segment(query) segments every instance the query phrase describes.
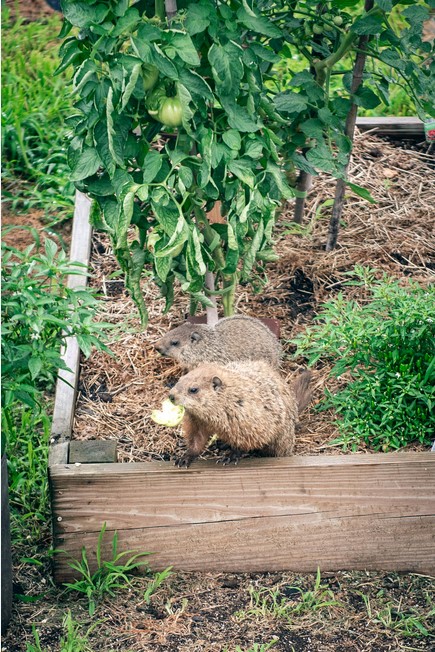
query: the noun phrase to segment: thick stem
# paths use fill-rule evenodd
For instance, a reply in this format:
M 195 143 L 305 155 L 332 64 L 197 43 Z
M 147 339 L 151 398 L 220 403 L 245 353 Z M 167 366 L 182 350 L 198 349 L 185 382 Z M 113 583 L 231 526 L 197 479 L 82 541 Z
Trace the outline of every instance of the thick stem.
M 230 287 L 231 289 L 226 293 L 222 294 L 222 302 L 224 310 L 224 316 L 229 317 L 233 315 L 234 311 L 235 295 L 237 283 L 237 273 L 232 277 L 228 277 L 224 278 L 224 289 Z
M 206 310 L 207 320 L 207 325 L 213 326 L 217 323 L 219 318 L 217 308 L 215 295 L 210 295 L 209 299 L 210 298 L 215 307 L 207 306 Z M 206 272 L 205 283 L 206 287 L 212 292 L 216 291 L 215 290 L 215 277 L 213 273 L 208 270 Z
M 343 212 L 346 181 L 348 177 L 349 160 L 344 170 L 343 178 L 337 180 L 335 192 L 334 203 L 328 231 L 328 236 L 326 246 L 326 251 L 331 251 L 336 247 L 338 236 L 341 217 Z M 363 79 L 363 75 L 367 52 L 367 46 L 370 39 L 369 35 L 362 35 L 359 40 L 358 47 L 358 53 L 356 57 L 353 72 L 351 88 L 351 96 L 356 93 Z M 356 103 L 352 102 L 346 119 L 345 132 L 346 136 L 353 142 L 358 107 Z M 373 8 L 374 0 L 366 0 L 365 5 L 365 9 L 367 12 Z
M 155 16 L 156 16 L 162 21 L 164 21 L 165 17 L 165 4 L 164 0 L 155 0 Z
M 176 0 L 165 0 L 165 6 L 166 14 L 168 21 L 169 25 L 171 24 L 172 20 L 177 13 L 177 4 Z

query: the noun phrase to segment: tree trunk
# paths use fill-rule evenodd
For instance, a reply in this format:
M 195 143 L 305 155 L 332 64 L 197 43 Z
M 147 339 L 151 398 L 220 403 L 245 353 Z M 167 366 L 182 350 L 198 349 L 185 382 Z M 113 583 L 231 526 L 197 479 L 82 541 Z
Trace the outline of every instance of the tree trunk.
M 350 160 L 350 155 L 349 160 L 344 170 L 344 175 L 342 179 L 338 179 L 336 185 L 334 201 L 328 232 L 328 236 L 326 246 L 326 251 L 330 251 L 334 249 L 337 243 L 340 223 L 344 206 L 344 198 Z M 371 36 L 366 35 L 362 35 L 359 40 L 358 45 L 359 52 L 356 56 L 351 85 L 351 94 L 356 93 L 363 79 L 363 74 L 366 58 L 366 48 Z M 358 108 L 354 101 L 351 106 L 346 119 L 345 132 L 346 136 L 350 139 L 353 145 L 354 134 Z M 374 4 L 374 0 L 366 0 L 365 7 L 366 12 L 372 9 Z

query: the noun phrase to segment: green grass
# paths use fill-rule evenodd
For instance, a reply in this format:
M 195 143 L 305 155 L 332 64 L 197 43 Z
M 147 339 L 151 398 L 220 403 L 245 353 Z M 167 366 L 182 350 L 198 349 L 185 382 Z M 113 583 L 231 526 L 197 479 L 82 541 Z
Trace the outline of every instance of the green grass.
M 69 609 L 62 623 L 63 633 L 59 643 L 59 652 L 93 652 L 89 644 L 88 638 L 100 622 L 96 622 L 84 632 L 81 631 L 81 625 L 73 619 Z M 32 628 L 34 642 L 28 642 L 26 646 L 26 652 L 47 652 L 41 645 L 40 635 L 34 624 Z
M 65 73 L 54 77 L 54 72 L 58 64 L 59 32 L 62 22 L 57 15 L 41 21 L 26 23 L 20 18 L 13 20 L 4 9 L 2 36 L 2 133 L 3 189 L 4 201 L 11 202 L 13 210 L 42 209 L 55 219 L 71 213 L 74 189 L 70 181 L 66 157 L 66 133 L 65 118 L 71 111 L 72 103 Z

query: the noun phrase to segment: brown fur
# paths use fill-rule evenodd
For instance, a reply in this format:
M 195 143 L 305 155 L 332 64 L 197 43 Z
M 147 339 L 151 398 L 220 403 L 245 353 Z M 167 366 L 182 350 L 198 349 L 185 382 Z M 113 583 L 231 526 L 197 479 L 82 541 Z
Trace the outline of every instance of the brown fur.
M 301 375 L 292 388 L 287 385 L 278 373 L 263 361 L 249 362 L 233 362 L 223 367 L 213 363 L 209 363 L 201 365 L 181 378 L 171 392 L 170 397 L 176 404 L 183 405 L 186 410 L 183 422 L 183 431 L 187 444 L 187 452 L 178 462 L 178 466 L 187 466 L 203 452 L 211 436 L 215 434 L 224 442 L 237 451 L 245 452 L 260 449 L 272 456 L 291 456 L 294 447 L 295 425 L 298 420 L 298 399 L 302 404 L 307 402 L 308 383 L 306 373 Z
M 175 359 L 184 368 L 190 370 L 205 362 L 217 362 L 223 364 L 239 360 L 264 360 L 274 367 L 278 369 L 281 352 L 280 344 L 274 334 L 258 319 L 239 315 L 222 319 L 213 327 L 202 324 L 185 323 L 169 332 L 157 342 L 156 348 L 161 354 Z

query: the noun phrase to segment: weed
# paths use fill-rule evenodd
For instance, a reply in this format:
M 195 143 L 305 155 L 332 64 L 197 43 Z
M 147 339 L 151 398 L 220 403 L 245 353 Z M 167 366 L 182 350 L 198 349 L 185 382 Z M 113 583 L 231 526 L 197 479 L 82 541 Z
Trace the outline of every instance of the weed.
M 92 624 L 85 633 L 81 633 L 81 628 L 79 623 L 74 620 L 69 609 L 62 623 L 65 635 L 61 638 L 59 646 L 59 652 L 92 652 L 91 648 L 88 641 L 89 636 L 100 623 L 101 621 Z M 27 643 L 26 648 L 26 652 L 45 652 L 41 646 L 40 637 L 34 624 L 32 630 L 34 639 L 34 643 Z
M 50 212 L 60 213 L 71 212 L 74 188 L 68 177 L 67 154 L 64 140 L 66 133 L 65 119 L 71 112 L 71 101 L 65 75 L 53 76 L 58 63 L 58 43 L 54 37 L 60 28 L 60 20 L 56 15 L 44 21 L 25 22 L 23 18 L 11 19 L 5 9 L 2 32 L 2 142 L 4 198 L 12 203 L 14 209 L 21 208 L 26 210 L 33 207 L 43 208 Z
M 378 593 L 374 602 L 371 601 L 370 597 L 361 592 L 358 592 L 361 596 L 363 600 L 368 614 L 369 620 L 379 623 L 386 629 L 395 631 L 406 637 L 417 638 L 435 638 L 433 627 L 435 615 L 435 610 L 432 605 L 428 602 L 428 607 L 423 613 L 415 608 L 403 605 L 402 598 L 396 603 L 385 600 L 381 589 Z
M 172 567 L 167 567 L 163 572 L 157 572 L 144 593 L 143 599 L 146 603 L 150 605 L 151 597 L 162 583 L 172 574 Z
M 325 585 L 321 584 L 321 577 L 320 570 L 318 569 L 313 590 L 304 591 L 299 587 L 287 587 L 288 592 L 293 596 L 291 600 L 287 599 L 285 595 L 282 595 L 281 589 L 262 588 L 258 590 L 251 586 L 249 589 L 251 599 L 249 608 L 245 611 L 238 612 L 236 616 L 241 619 L 252 617 L 271 618 L 291 623 L 295 616 L 313 612 L 317 612 L 339 604 L 334 598 L 333 592 Z
M 413 441 L 429 444 L 435 430 L 435 362 L 433 344 L 435 337 L 435 286 L 425 288 L 410 280 L 405 287 L 385 274 L 377 280 L 375 270 L 357 266 L 350 274 L 355 278 L 347 284 L 363 286 L 370 299 L 368 303 L 360 304 L 353 300 L 346 300 L 341 293 L 324 307 L 317 319 L 320 323 L 308 329 L 293 341 L 298 346 L 297 355 L 306 355 L 311 366 L 321 359 L 335 362 L 330 375 L 338 377 L 347 372 L 352 380 L 344 389 L 335 394 L 326 390 L 326 400 L 321 405 L 321 409 L 333 407 L 341 417 L 339 424 L 341 435 L 336 441 L 355 450 L 361 441 L 378 450 L 396 449 Z
M 266 643 L 258 644 L 260 643 L 255 643 L 250 647 L 246 649 L 241 648 L 238 644 L 234 649 L 234 652 L 266 652 L 272 648 L 278 641 L 278 638 L 273 638 L 270 642 Z M 230 648 L 225 648 L 224 652 L 230 652 Z
M 93 615 L 99 602 L 107 595 L 114 597 L 116 589 L 126 589 L 131 584 L 129 576 L 139 568 L 148 565 L 147 561 L 138 560 L 150 553 L 127 551 L 118 554 L 118 535 L 115 530 L 112 540 L 112 557 L 109 561 L 102 559 L 102 545 L 104 534 L 106 530 L 106 523 L 104 523 L 99 534 L 96 551 L 97 570 L 91 574 L 86 548 L 82 547 L 82 559 L 69 562 L 70 567 L 78 573 L 81 578 L 69 583 L 64 583 L 70 593 L 74 591 L 86 595 L 88 602 L 89 616 Z

